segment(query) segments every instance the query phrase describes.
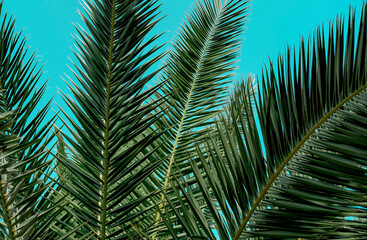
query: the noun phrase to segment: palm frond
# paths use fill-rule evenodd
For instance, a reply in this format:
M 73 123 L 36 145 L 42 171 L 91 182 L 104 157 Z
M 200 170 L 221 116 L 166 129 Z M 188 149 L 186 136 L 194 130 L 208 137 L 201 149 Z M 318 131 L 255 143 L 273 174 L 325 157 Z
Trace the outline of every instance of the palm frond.
M 138 234 L 137 230 L 143 231 L 146 226 L 144 219 L 156 210 L 144 206 L 149 199 L 151 192 L 142 190 L 142 184 L 165 158 L 155 158 L 155 150 L 149 151 L 163 133 L 156 130 L 154 123 L 163 115 L 157 108 L 162 100 L 149 100 L 161 86 L 160 84 L 148 89 L 145 85 L 156 75 L 157 71 L 151 71 L 152 67 L 163 55 L 155 53 L 161 46 L 149 47 L 160 35 L 148 38 L 147 35 L 157 22 L 158 7 L 156 1 L 140 0 L 129 1 L 117 0 L 105 0 L 101 1 L 83 1 L 84 11 L 81 15 L 89 31 L 85 31 L 78 25 L 79 36 L 77 40 L 78 50 L 76 55 L 82 68 L 76 66 L 75 76 L 80 84 L 75 83 L 70 79 L 70 87 L 75 100 L 64 95 L 65 100 L 74 116 L 70 116 L 64 112 L 69 123 L 63 120 L 72 135 L 64 134 L 68 158 L 59 158 L 66 171 L 66 182 L 63 187 L 69 192 L 77 204 L 74 209 L 76 215 L 83 222 L 87 222 L 84 228 L 88 228 L 94 239 L 127 239 Z M 150 132 L 151 127 L 155 130 Z
M 258 209 L 255 213 L 254 220 L 260 215 L 261 210 L 268 201 L 268 197 L 273 198 L 273 193 L 284 174 L 288 176 L 293 175 L 289 186 L 283 184 L 285 192 L 300 177 L 308 180 L 310 176 L 303 174 L 304 168 L 306 172 L 318 168 L 317 163 L 312 161 L 300 168 L 296 174 L 289 170 L 296 164 L 298 157 L 303 154 L 305 158 L 323 161 L 323 171 L 330 171 L 335 170 L 334 165 L 338 165 L 339 160 L 346 161 L 351 160 L 356 165 L 363 169 L 363 163 L 357 159 L 350 159 L 350 156 L 342 155 L 343 151 L 338 151 L 338 144 L 345 146 L 352 146 L 354 142 L 345 141 L 351 133 L 344 132 L 344 138 L 333 132 L 338 132 L 338 125 L 330 124 L 337 117 L 341 123 L 348 125 L 349 118 L 348 114 L 340 116 L 341 112 L 349 111 L 348 106 L 354 106 L 354 102 L 364 96 L 363 92 L 367 89 L 366 70 L 366 32 L 367 28 L 366 5 L 364 5 L 362 12 L 357 39 L 355 41 L 355 22 L 354 12 L 350 12 L 346 36 L 344 36 L 344 19 L 337 19 L 335 26 L 331 25 L 329 31 L 328 43 L 326 46 L 322 30 L 317 30 L 314 39 L 313 48 L 306 50 L 302 41 L 299 56 L 299 66 L 291 67 L 291 62 L 296 60 L 290 57 L 289 50 L 285 61 L 279 60 L 279 75 L 271 96 L 263 103 L 269 105 L 268 112 L 269 116 L 277 114 L 276 121 L 263 121 L 265 129 L 269 134 L 264 135 L 265 146 L 267 146 L 267 158 L 272 157 L 275 163 L 277 158 L 282 159 L 282 163 L 264 189 L 260 196 L 263 200 L 252 207 L 253 210 Z M 310 220 L 305 215 L 303 211 L 310 213 L 315 210 L 311 202 L 309 206 L 299 210 L 299 214 L 306 217 L 298 227 L 289 227 L 292 225 L 283 225 L 287 230 L 276 228 L 263 231 L 265 237 L 271 235 L 280 238 L 287 236 L 300 236 L 304 234 L 316 238 L 330 237 L 349 238 L 366 236 L 365 230 L 357 228 L 348 234 L 349 224 L 358 226 L 360 219 L 344 221 L 343 217 L 334 217 L 338 215 L 349 214 L 349 208 L 363 209 L 363 205 L 353 204 L 347 207 L 349 200 L 341 195 L 337 197 L 337 193 L 331 198 L 345 203 L 344 208 L 339 208 L 332 217 L 325 213 L 327 221 L 312 229 L 304 227 L 309 230 L 305 233 L 300 225 Z M 328 197 L 327 189 L 344 184 L 342 179 L 339 183 L 326 180 L 320 171 L 311 182 L 325 186 L 325 192 L 314 189 L 312 193 L 321 197 Z M 290 210 L 297 205 L 302 207 L 302 201 L 297 203 L 293 200 L 288 202 Z M 310 148 L 312 153 L 305 153 L 304 149 L 309 149 L 315 140 L 320 144 Z M 269 81 L 274 82 L 274 73 L 271 69 Z M 321 201 L 319 206 L 328 207 L 330 203 Z M 329 132 L 330 138 L 321 137 L 325 131 Z M 274 208 L 272 204 L 267 205 L 265 212 Z M 274 196 L 282 202 L 281 193 Z M 358 149 L 360 144 L 355 144 L 354 149 Z M 354 127 L 362 127 L 356 122 Z M 336 148 L 329 145 L 333 141 Z M 343 168 L 339 168 L 339 174 L 343 172 Z M 262 224 L 255 220 L 261 229 Z M 283 144 L 273 144 L 279 141 Z M 305 186 L 305 193 L 309 192 Z M 257 229 L 251 224 L 253 230 Z M 251 219 L 249 214 L 247 219 Z M 358 181 L 357 177 L 354 181 Z
M 183 168 L 189 166 L 184 152 L 194 148 L 194 143 L 200 139 L 204 127 L 211 123 L 211 119 L 218 114 L 226 96 L 227 84 L 233 76 L 239 51 L 240 37 L 243 31 L 243 26 L 247 18 L 246 14 L 248 1 L 237 1 L 205 0 L 197 1 L 186 16 L 186 21 L 182 24 L 166 62 L 167 66 L 164 70 L 163 79 L 167 79 L 167 83 L 163 89 L 165 95 L 172 95 L 163 106 L 167 109 L 166 116 L 166 125 L 173 126 L 168 137 L 166 149 L 169 159 L 160 169 L 165 181 L 162 188 L 168 187 L 174 168 Z M 156 221 L 160 219 L 159 213 Z M 164 207 L 160 203 L 160 208 Z
M 366 118 L 367 114 L 367 94 L 365 85 L 361 91 L 356 92 L 334 112 L 322 124 L 302 145 L 292 157 L 277 178 L 259 205 L 248 225 L 247 237 L 259 236 L 263 238 L 280 239 L 291 238 L 314 239 L 363 239 L 367 237 L 366 218 L 366 207 L 365 200 L 367 196 L 366 190 L 367 158 L 366 146 L 367 132 Z
M 223 2 L 219 0 L 212 1 L 204 0 L 203 2 L 197 1 L 191 11 L 186 17 L 186 20 L 179 31 L 179 34 L 173 44 L 173 48 L 170 52 L 164 74 L 169 81 L 163 90 L 167 93 L 174 93 L 173 97 L 169 103 L 170 106 L 168 114 L 175 130 L 174 138 L 174 144 L 171 156 L 171 163 L 176 155 L 175 165 L 180 166 L 179 156 L 195 141 L 189 140 L 198 136 L 198 132 L 193 131 L 207 125 L 209 120 L 218 114 L 218 108 L 223 104 L 225 95 L 226 85 L 233 75 L 233 70 L 235 69 L 239 50 L 240 38 L 246 18 L 245 14 L 247 9 L 247 1 L 227 1 Z
M 329 29 L 328 44 L 325 43 L 324 33 L 320 28 L 315 32 L 312 45 L 308 45 L 307 50 L 302 40 L 299 51 L 297 63 L 295 53 L 292 59 L 289 48 L 284 61 L 279 57 L 278 73 L 277 79 L 272 65 L 265 81 L 265 92 L 269 91 L 267 95 L 263 94 L 262 102 L 263 112 L 261 121 L 265 148 L 267 153 L 266 158 L 270 168 L 275 171 L 273 176 L 263 189 L 260 195 L 247 216 L 243 222 L 242 227 L 244 227 L 272 184 L 278 177 L 288 163 L 312 136 L 318 132 L 323 123 L 332 117 L 334 113 L 361 91 L 366 88 L 366 41 L 367 19 L 365 14 L 366 4 L 362 12 L 357 39 L 355 39 L 355 20 L 354 11 L 350 12 L 347 30 L 345 35 L 343 19 L 337 18 L 335 25 L 331 24 Z

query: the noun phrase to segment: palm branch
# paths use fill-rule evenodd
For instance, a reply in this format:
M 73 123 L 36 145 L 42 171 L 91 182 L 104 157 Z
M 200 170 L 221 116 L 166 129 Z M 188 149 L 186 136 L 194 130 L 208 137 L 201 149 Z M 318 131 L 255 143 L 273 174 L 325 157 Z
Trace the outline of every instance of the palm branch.
M 156 156 L 156 149 L 151 147 L 159 140 L 164 131 L 158 132 L 155 124 L 162 115 L 158 107 L 163 99 L 149 100 L 161 87 L 161 83 L 148 89 L 146 84 L 156 75 L 157 71 L 151 71 L 152 67 L 163 55 L 156 53 L 160 46 L 151 46 L 159 36 L 146 37 L 157 22 L 158 8 L 156 1 L 138 0 L 133 1 L 111 0 L 103 1 L 83 1 L 84 12 L 80 14 L 88 30 L 77 27 L 79 34 L 77 41 L 78 49 L 76 53 L 80 65 L 75 64 L 75 75 L 79 85 L 70 79 L 70 88 L 76 101 L 64 94 L 64 98 L 73 115 L 69 115 L 63 110 L 66 117 L 63 121 L 70 134 L 63 134 L 67 154 L 57 158 L 65 171 L 64 182 L 61 187 L 70 194 L 76 221 L 87 224 L 75 233 L 74 238 L 80 238 L 89 233 L 93 239 L 125 239 L 143 236 L 147 224 L 146 219 L 155 211 L 151 206 L 149 198 L 155 193 L 144 189 L 144 182 L 164 159 Z M 70 219 L 70 214 L 65 214 L 65 219 Z
M 163 189 L 169 187 L 171 177 L 176 174 L 174 168 L 181 169 L 187 167 L 188 163 L 185 152 L 193 149 L 195 141 L 199 141 L 203 132 L 204 127 L 211 123 L 211 119 L 219 113 L 227 92 L 228 84 L 233 77 L 239 51 L 240 36 L 243 32 L 243 26 L 246 20 L 247 1 L 237 1 L 206 0 L 202 1 L 196 1 L 190 12 L 186 15 L 186 19 L 179 30 L 178 35 L 173 42 L 173 46 L 165 60 L 166 66 L 162 74 L 162 79 L 167 82 L 162 89 L 163 94 L 172 96 L 161 106 L 165 109 L 165 119 L 163 124 L 172 127 L 167 135 L 167 145 L 164 149 L 168 158 L 160 168 L 159 175 L 164 178 Z M 162 221 L 159 212 L 156 221 Z M 161 200 L 164 200 L 164 193 L 161 193 Z M 158 208 L 162 210 L 164 202 Z

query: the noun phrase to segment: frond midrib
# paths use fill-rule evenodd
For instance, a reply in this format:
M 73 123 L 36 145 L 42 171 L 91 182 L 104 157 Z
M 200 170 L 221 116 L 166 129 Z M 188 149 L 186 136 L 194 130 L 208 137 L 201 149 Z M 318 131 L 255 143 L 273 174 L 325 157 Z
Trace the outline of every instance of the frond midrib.
M 103 166 L 104 170 L 103 181 L 103 191 L 102 208 L 101 231 L 101 239 L 104 240 L 106 239 L 107 204 L 108 179 L 109 165 L 109 145 L 110 111 L 110 100 L 111 102 L 110 95 L 111 90 L 112 70 L 113 49 L 114 43 L 114 36 L 115 22 L 116 0 L 113 0 L 112 13 L 111 28 L 110 45 L 109 52 L 108 69 L 107 88 L 106 93 L 107 91 L 106 110 L 106 118 L 105 122 L 106 126 L 105 138 L 104 161 Z
M 277 170 L 269 180 L 268 182 L 261 192 L 259 196 L 251 207 L 250 211 L 247 214 L 236 234 L 233 240 L 238 240 L 240 237 L 248 222 L 257 208 L 261 201 L 268 191 L 285 167 L 293 157 L 303 145 L 321 125 L 325 122 L 338 110 L 345 104 L 367 88 L 367 84 L 365 84 L 342 101 L 338 104 L 322 118 L 318 123 L 313 126 L 301 140 L 293 149 Z

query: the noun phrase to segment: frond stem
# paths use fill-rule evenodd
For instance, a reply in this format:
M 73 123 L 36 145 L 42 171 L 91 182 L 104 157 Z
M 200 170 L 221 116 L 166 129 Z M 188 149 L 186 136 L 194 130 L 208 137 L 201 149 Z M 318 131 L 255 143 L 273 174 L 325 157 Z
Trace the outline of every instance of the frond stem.
M 107 91 L 106 89 L 107 94 L 106 107 L 106 117 L 105 121 L 106 127 L 104 157 L 104 161 L 103 165 L 104 169 L 103 182 L 103 188 L 102 211 L 102 216 L 101 223 L 102 227 L 101 234 L 101 239 L 104 240 L 106 239 L 106 228 L 107 222 L 106 224 L 107 212 L 107 199 L 108 183 L 109 161 L 109 139 L 110 117 L 110 93 L 111 89 L 112 71 L 113 50 L 114 42 L 114 38 L 115 18 L 116 4 L 116 0 L 113 0 L 112 13 L 111 29 L 110 44 L 109 55 L 108 68 Z

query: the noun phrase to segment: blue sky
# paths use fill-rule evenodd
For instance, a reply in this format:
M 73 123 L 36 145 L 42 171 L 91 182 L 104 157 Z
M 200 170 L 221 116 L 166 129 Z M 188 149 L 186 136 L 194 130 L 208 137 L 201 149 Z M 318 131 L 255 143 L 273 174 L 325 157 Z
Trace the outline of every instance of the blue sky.
M 307 37 L 320 24 L 327 24 L 339 14 L 348 15 L 349 6 L 356 7 L 358 16 L 364 0 L 251 0 L 250 15 L 243 38 L 243 44 L 239 66 L 238 75 L 246 75 L 250 73 L 259 74 L 264 63 L 268 63 L 268 57 L 274 61 L 278 54 L 284 51 L 286 44 L 297 46 L 301 36 Z M 29 37 L 28 43 L 31 47 L 31 51 L 37 50 L 37 54 L 44 65 L 45 63 L 43 80 L 49 79 L 46 98 L 57 93 L 58 88 L 68 93 L 67 87 L 61 78 L 64 73 L 71 74 L 67 67 L 70 62 L 67 57 L 74 59 L 71 47 L 75 46 L 72 36 L 75 32 L 72 23 L 82 23 L 76 9 L 80 7 L 77 0 L 5 0 L 4 10 L 16 16 L 17 22 L 17 29 L 23 29 Z M 168 31 L 161 39 L 162 43 L 170 41 L 184 18 L 185 13 L 193 3 L 193 0 L 159 0 L 162 4 L 162 14 L 168 14 L 157 26 L 156 33 Z M 64 105 L 58 96 L 54 100 L 62 106 Z

